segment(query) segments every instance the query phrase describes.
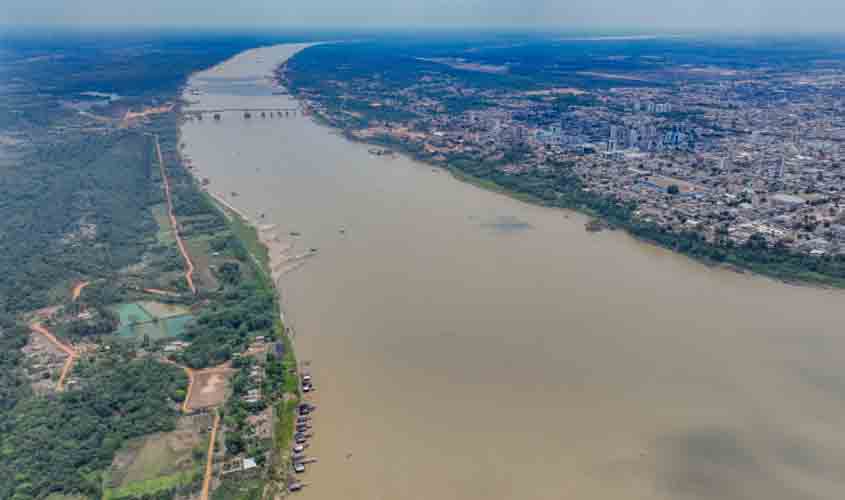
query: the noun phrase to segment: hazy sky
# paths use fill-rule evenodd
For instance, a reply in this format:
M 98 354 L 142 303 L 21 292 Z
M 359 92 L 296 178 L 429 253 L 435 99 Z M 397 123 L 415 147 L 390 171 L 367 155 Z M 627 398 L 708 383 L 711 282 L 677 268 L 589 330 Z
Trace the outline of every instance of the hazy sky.
M 845 32 L 845 0 L 133 0 L 0 0 L 0 25 L 55 24 L 85 26 L 125 25 L 166 26 L 285 26 L 308 27 L 328 26 L 369 28 L 387 26 L 559 28 L 563 29 L 584 28 L 665 30 L 678 29 L 745 29 L 757 31 L 812 31 Z

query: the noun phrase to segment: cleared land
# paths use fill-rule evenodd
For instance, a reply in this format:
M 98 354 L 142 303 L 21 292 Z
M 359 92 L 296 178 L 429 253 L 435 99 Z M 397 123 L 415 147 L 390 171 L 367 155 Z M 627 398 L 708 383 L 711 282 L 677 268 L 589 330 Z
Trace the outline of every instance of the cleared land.
M 56 386 L 56 390 L 60 392 L 64 390 L 64 384 L 68 374 L 69 374 L 74 363 L 78 357 L 78 353 L 74 349 L 60 341 L 42 325 L 38 323 L 34 323 L 30 325 L 32 331 L 41 335 L 67 354 L 67 358 L 62 368 L 59 379 Z
M 230 379 L 235 370 L 225 367 L 218 367 L 205 370 L 193 371 L 193 383 L 187 401 L 187 407 L 192 410 L 203 409 L 218 406 L 224 402 L 230 386 Z
M 219 288 L 220 284 L 211 269 L 215 259 L 211 254 L 210 246 L 208 240 L 192 239 L 187 242 L 188 248 L 193 258 L 197 274 L 197 286 L 205 290 L 215 290 Z
M 148 495 L 191 483 L 201 474 L 201 466 L 194 456 L 202 451 L 203 438 L 199 431 L 201 427 L 208 425 L 205 421 L 200 422 L 193 417 L 183 417 L 180 421 L 178 429 L 172 432 L 156 434 L 130 442 L 117 454 L 106 476 L 104 484 L 104 499 L 110 499 Z
M 67 353 L 42 334 L 32 331 L 27 344 L 22 350 L 28 361 L 27 374 L 34 392 L 42 395 L 52 393 L 56 390 L 56 383 L 54 375 L 59 373 L 67 360 Z

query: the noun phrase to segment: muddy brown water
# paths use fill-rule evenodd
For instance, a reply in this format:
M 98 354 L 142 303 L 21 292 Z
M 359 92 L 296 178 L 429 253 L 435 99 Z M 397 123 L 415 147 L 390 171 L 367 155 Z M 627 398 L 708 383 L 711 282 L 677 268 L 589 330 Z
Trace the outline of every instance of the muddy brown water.
M 275 224 L 282 239 L 294 241 L 296 249 L 319 248 L 319 255 L 280 280 L 286 314 L 297 332 L 296 346 L 300 359 L 311 360 L 316 386 L 315 437 L 308 453 L 320 459 L 302 477 L 309 485 L 298 497 L 311 499 L 841 499 L 845 494 L 845 340 L 842 327 L 845 293 L 792 286 L 766 279 L 710 268 L 616 232 L 586 233 L 581 215 L 533 206 L 456 181 L 443 171 L 402 158 L 373 157 L 363 145 L 351 143 L 305 116 L 244 119 L 241 112 L 226 112 L 220 120 L 188 121 L 182 129 L 185 151 L 214 190 L 262 223 Z M 195 109 L 293 106 L 297 103 L 273 93 L 264 74 L 301 47 L 278 46 L 245 53 L 191 80 L 204 94 L 189 95 Z

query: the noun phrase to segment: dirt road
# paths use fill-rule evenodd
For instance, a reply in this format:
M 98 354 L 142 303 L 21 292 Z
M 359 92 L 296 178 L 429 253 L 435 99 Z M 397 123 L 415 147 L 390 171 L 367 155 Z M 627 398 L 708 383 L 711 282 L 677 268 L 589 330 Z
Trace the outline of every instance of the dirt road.
M 30 325 L 31 330 L 43 336 L 67 354 L 68 356 L 62 368 L 59 379 L 57 383 L 56 389 L 59 393 L 64 390 L 64 383 L 74 363 L 78 357 L 78 353 L 74 349 L 60 341 L 41 324 L 39 323 L 34 323 Z
M 81 294 L 82 290 L 90 284 L 89 280 L 84 282 L 76 283 L 72 289 L 72 299 L 74 302 L 77 301 Z
M 183 413 L 190 413 L 190 408 L 189 403 L 191 396 L 194 384 L 195 379 L 194 374 L 194 370 L 187 367 L 183 367 L 189 379 L 187 388 L 185 398 L 183 402 L 182 409 Z
M 166 171 L 160 146 L 158 135 L 154 135 L 156 150 L 162 176 L 168 208 L 168 213 L 171 225 L 177 244 L 185 262 L 186 267 L 185 278 L 189 288 L 194 295 L 198 292 L 194 284 L 192 275 L 194 271 L 194 265 L 188 253 L 184 242 L 180 234 L 178 222 L 176 217 L 172 200 L 171 189 L 170 183 Z
M 215 412 L 209 443 L 207 455 L 207 459 L 200 500 L 208 500 L 213 470 L 213 463 L 214 447 L 216 440 L 216 436 L 219 425 L 220 419 L 219 413 Z
M 188 404 L 192 393 L 195 379 L 194 370 L 188 367 L 179 364 L 164 357 L 160 357 L 159 361 L 163 363 L 169 364 L 180 368 L 184 370 L 188 378 L 188 385 L 182 407 L 181 408 L 183 413 L 190 413 L 190 408 Z
M 218 374 L 228 375 L 236 371 L 229 362 L 213 367 L 197 370 L 184 366 L 164 357 L 160 357 L 159 361 L 163 363 L 169 364 L 183 369 L 188 377 L 188 386 L 186 390 L 185 398 L 181 407 L 183 413 L 190 413 L 193 409 L 197 409 L 191 407 L 190 403 L 196 384 L 196 380 L 200 377 Z M 204 408 L 209 407 L 206 405 L 202 405 L 198 408 Z M 216 407 L 217 403 L 211 406 Z

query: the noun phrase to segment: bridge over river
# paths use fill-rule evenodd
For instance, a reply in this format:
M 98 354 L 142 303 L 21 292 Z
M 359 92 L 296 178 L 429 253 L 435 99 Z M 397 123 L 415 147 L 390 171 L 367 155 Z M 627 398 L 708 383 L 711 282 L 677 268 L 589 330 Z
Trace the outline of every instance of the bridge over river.
M 243 107 L 245 108 L 225 108 L 203 109 L 195 109 L 185 110 L 186 115 L 200 116 L 210 114 L 218 116 L 224 113 L 243 113 L 245 117 L 249 117 L 253 114 L 265 113 L 271 116 L 275 113 L 278 116 L 296 116 L 296 113 L 304 113 L 302 109 L 298 107 L 275 107 L 261 108 L 257 107 L 253 108 Z

